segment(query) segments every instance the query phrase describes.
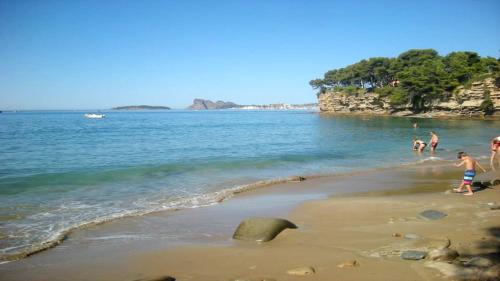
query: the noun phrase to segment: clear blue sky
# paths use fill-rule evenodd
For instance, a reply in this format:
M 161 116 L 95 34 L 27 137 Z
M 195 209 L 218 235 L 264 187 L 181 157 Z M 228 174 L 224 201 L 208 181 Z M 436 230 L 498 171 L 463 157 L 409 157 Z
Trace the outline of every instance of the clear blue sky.
M 314 93 L 307 81 L 322 76 L 325 71 L 347 65 L 372 56 L 395 56 L 410 48 L 435 48 L 441 55 L 457 50 L 475 51 L 484 56 L 499 57 L 500 41 L 500 0 L 464 1 L 276 1 L 272 0 L 192 1 L 89 1 L 65 0 L 50 1 L 0 0 L 0 109 L 95 109 L 134 104 L 165 105 L 178 108 L 187 107 L 195 97 L 233 101 L 240 104 L 259 104 L 281 102 L 295 103 L 316 102 Z

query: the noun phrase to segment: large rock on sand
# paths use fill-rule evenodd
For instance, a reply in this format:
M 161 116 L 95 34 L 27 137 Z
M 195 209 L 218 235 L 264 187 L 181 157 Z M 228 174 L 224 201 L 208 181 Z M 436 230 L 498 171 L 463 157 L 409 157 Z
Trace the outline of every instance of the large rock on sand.
M 280 233 L 284 230 L 288 228 L 294 229 L 298 227 L 291 222 L 287 220 L 278 218 L 269 218 L 256 217 L 252 218 L 249 218 L 241 222 L 233 235 L 233 239 L 243 240 L 250 241 L 267 242 L 273 239 Z

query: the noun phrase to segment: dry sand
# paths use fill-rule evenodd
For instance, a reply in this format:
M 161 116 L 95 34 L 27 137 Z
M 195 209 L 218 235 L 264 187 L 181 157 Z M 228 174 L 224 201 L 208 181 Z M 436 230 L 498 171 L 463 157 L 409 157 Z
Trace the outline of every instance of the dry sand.
M 402 192 L 381 192 L 309 202 L 304 204 L 290 214 L 289 219 L 300 227 L 296 230 L 286 230 L 271 242 L 261 243 L 241 242 L 229 247 L 183 248 L 162 252 L 153 253 L 136 258 L 131 264 L 138 267 L 152 277 L 168 274 L 182 280 L 263 280 L 270 278 L 277 280 L 444 280 L 443 275 L 439 271 L 424 266 L 426 260 L 418 261 L 402 260 L 397 251 L 406 248 L 416 248 L 448 239 L 452 242 L 450 248 L 457 250 L 464 259 L 472 256 L 485 255 L 492 259 L 498 258 L 499 250 L 500 210 L 490 210 L 488 203 L 500 202 L 500 191 L 498 186 L 478 192 L 472 197 L 443 192 L 412 194 L 397 194 Z M 427 209 L 441 210 L 447 214 L 445 218 L 434 221 L 426 221 L 418 218 L 417 214 Z M 315 270 L 315 274 L 307 276 L 291 276 L 285 272 L 296 267 L 312 266 Z M 354 260 L 359 266 L 341 268 L 337 265 Z M 417 239 L 404 238 L 408 233 L 410 237 L 418 235 Z M 391 255 L 382 256 L 391 250 L 395 251 Z

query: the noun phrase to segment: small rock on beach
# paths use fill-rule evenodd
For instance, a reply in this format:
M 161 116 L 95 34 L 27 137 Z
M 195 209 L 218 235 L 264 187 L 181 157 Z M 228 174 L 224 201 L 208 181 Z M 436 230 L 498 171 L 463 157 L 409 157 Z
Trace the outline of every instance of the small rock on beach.
M 347 261 L 340 264 L 337 266 L 340 268 L 352 267 L 356 267 L 360 265 L 356 260 L 350 260 L 352 261 Z
M 297 268 L 291 269 L 285 272 L 290 275 L 304 276 L 311 275 L 315 273 L 315 269 L 312 267 L 301 267 Z
M 404 237 L 406 239 L 420 239 L 421 237 L 419 235 L 415 234 L 405 234 Z
M 407 260 L 420 260 L 425 258 L 427 253 L 423 251 L 408 250 L 401 253 L 401 258 Z
M 144 279 L 134 280 L 137 281 L 176 281 L 176 279 L 170 276 L 161 276 L 163 277 L 159 277 L 148 279 Z

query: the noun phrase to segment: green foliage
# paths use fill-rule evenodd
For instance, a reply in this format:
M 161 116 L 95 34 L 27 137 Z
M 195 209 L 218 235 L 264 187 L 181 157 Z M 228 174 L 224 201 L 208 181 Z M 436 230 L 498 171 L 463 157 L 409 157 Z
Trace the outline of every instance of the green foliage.
M 480 106 L 480 108 L 484 113 L 484 115 L 490 115 L 494 113 L 494 105 L 490 97 L 490 90 L 485 90 L 484 93 L 484 99 Z
M 407 104 L 409 100 L 408 96 L 405 91 L 401 88 L 397 87 L 399 88 L 394 88 L 390 96 L 390 104 L 393 105 L 402 105 Z
M 389 97 L 390 99 L 390 104 L 393 105 L 403 105 L 408 103 L 408 96 L 403 88 L 399 87 L 396 87 L 386 86 L 384 87 L 375 89 L 375 93 L 379 94 L 380 97 Z
M 314 89 L 320 89 L 327 91 L 345 92 L 351 94 L 356 94 L 367 91 L 374 91 L 382 97 L 389 96 L 393 105 L 400 105 L 410 102 L 414 110 L 424 110 L 429 101 L 436 99 L 446 100 L 458 85 L 467 86 L 473 82 L 489 77 L 496 77 L 495 83 L 500 84 L 500 60 L 490 57 L 481 58 L 476 52 L 453 52 L 443 57 L 432 49 L 411 49 L 394 58 L 376 57 L 361 61 L 343 68 L 331 70 L 326 72 L 323 79 L 316 79 L 309 82 Z
M 489 98 L 487 99 L 486 99 L 481 103 L 480 108 L 484 113 L 484 115 L 489 115 L 493 114 L 494 110 L 494 105 L 491 99 Z
M 348 86 L 343 89 L 346 93 L 351 94 L 357 94 L 357 87 L 353 86 Z

